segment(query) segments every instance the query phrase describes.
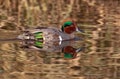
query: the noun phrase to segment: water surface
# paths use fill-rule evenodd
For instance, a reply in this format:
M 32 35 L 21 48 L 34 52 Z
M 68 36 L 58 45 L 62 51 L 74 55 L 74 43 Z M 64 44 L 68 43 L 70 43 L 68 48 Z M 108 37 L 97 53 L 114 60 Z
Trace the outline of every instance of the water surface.
M 16 4 L 9 9 L 8 6 L 2 5 L 3 1 L 4 0 L 0 1 L 1 11 L 1 15 L 2 17 L 4 13 L 4 17 L 0 18 L 1 22 L 0 26 L 2 31 L 0 33 L 0 38 L 10 38 L 15 37 L 17 36 L 16 32 L 20 29 L 28 28 L 30 26 L 44 25 L 45 26 L 57 26 L 58 27 L 63 19 L 66 18 L 72 17 L 76 19 L 78 26 L 82 29 L 88 34 L 90 34 L 91 37 L 84 36 L 80 35 L 84 40 L 75 42 L 68 43 L 75 48 L 83 47 L 85 48 L 81 51 L 77 53 L 77 57 L 74 59 L 65 59 L 62 52 L 57 52 L 57 53 L 54 51 L 50 52 L 46 51 L 42 51 L 25 49 L 20 46 L 22 46 L 21 42 L 17 41 L 14 41 L 0 42 L 0 79 L 69 79 L 120 79 L 120 48 L 119 50 L 120 44 L 120 1 L 118 0 L 75 0 L 71 1 L 67 0 L 55 1 L 54 0 L 46 1 L 46 0 L 42 2 L 42 0 L 39 2 L 36 1 L 32 4 L 28 0 L 29 7 L 33 7 L 32 9 L 22 5 L 19 3 L 20 5 L 24 7 L 17 10 L 15 7 L 18 7 L 17 1 L 13 4 Z M 13 24 L 13 25 L 9 24 L 5 26 L 6 21 L 13 23 Z M 39 3 L 40 9 L 39 11 L 37 6 Z M 7 28 L 8 25 L 11 25 L 11 27 Z M 3 34 L 2 30 L 6 32 Z M 24 15 L 19 13 L 22 13 L 23 11 Z M 39 17 L 39 19 L 37 15 L 41 15 Z M 23 1 L 24 4 L 24 0 L 20 0 Z M 14 24 L 15 23 L 17 23 L 17 25 Z M 37 3 L 36 5 L 35 2 L 37 2 Z M 5 0 L 8 1 L 10 0 Z M 30 14 L 32 13 L 33 15 Z M 7 15 L 8 17 L 5 16 Z

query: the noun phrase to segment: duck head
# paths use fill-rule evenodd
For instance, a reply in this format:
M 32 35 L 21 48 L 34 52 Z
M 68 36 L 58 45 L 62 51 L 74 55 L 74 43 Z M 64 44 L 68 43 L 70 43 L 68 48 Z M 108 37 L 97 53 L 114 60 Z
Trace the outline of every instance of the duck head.
M 64 22 L 64 23 L 61 28 L 62 32 L 64 32 L 68 34 L 70 34 L 76 31 L 79 32 L 77 31 L 82 32 L 84 32 L 82 30 L 78 29 L 77 24 L 73 21 L 68 21 Z

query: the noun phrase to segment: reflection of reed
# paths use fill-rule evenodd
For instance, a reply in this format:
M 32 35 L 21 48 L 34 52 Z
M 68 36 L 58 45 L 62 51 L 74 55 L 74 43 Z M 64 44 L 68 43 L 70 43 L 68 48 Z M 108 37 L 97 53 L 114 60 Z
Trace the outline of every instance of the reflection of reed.
M 91 78 L 96 78 L 97 75 L 97 78 L 102 78 L 106 76 L 106 77 L 112 77 L 109 79 L 113 78 L 116 79 L 119 78 L 119 75 L 118 74 L 119 74 L 119 67 L 120 65 L 118 61 L 119 61 L 120 58 L 118 53 L 119 51 L 116 49 L 120 47 L 119 43 L 120 44 L 120 41 L 119 40 L 120 40 L 119 35 L 120 35 L 120 33 L 118 33 L 120 31 L 120 29 L 118 29 L 119 28 L 119 25 L 116 25 L 116 19 L 118 21 L 118 19 L 112 16 L 118 16 L 119 17 L 119 15 L 116 14 L 116 15 L 112 13 L 111 9 L 112 11 L 113 5 L 116 5 L 116 6 L 114 6 L 114 10 L 116 9 L 117 10 L 116 6 L 119 4 L 116 2 L 113 4 L 113 2 L 111 0 L 110 3 L 104 3 L 102 7 L 103 7 L 103 11 L 99 10 L 100 11 L 100 16 L 101 16 L 101 18 L 97 20 L 100 23 L 97 25 L 99 27 L 97 28 L 98 30 L 95 31 L 98 31 L 99 39 L 96 40 L 96 43 L 95 46 L 96 46 L 96 50 L 95 50 L 95 53 L 92 53 L 92 56 L 88 55 L 85 54 L 85 55 L 83 55 L 83 62 L 81 58 L 81 64 L 83 65 L 82 63 L 84 63 L 84 65 L 83 68 L 82 68 L 85 73 L 85 75 L 87 75 L 89 79 L 90 78 L 91 79 Z M 92 68 L 95 68 L 97 70 L 97 72 L 94 71 L 94 72 L 90 72 L 89 69 L 91 68 L 92 71 Z M 98 7 L 98 9 L 102 9 L 102 8 L 100 8 L 101 6 Z M 109 6 L 105 6 L 105 4 L 108 4 Z M 109 5 L 111 3 L 112 6 L 110 7 L 110 5 Z M 103 69 L 103 71 L 100 70 L 99 69 Z M 119 37 L 116 39 L 116 37 Z M 95 56 L 98 56 L 98 57 L 95 57 Z M 106 71 L 104 71 L 104 68 Z M 87 71 L 88 71 L 88 74 L 87 74 Z M 95 73 L 98 73 L 98 74 L 95 74 Z M 115 30 L 117 30 L 116 32 Z M 84 57 L 86 57 L 86 59 Z M 91 58 L 89 59 L 89 57 Z M 113 39 L 113 38 L 115 38 Z M 116 42 L 118 42 L 116 43 Z M 98 63 L 98 62 L 100 62 Z M 103 66 L 101 67 L 101 66 Z M 117 4 L 116 3 L 117 3 Z M 110 10 L 109 10 L 110 9 Z M 93 45 L 92 45 L 93 46 Z M 91 50 L 92 51 L 92 50 Z M 87 56 L 87 57 L 86 56 Z M 95 57 L 95 58 L 94 58 Z M 88 59 L 87 58 L 88 58 Z M 98 59 L 97 59 L 98 58 Z M 88 64 L 89 63 L 89 64 Z M 99 71 L 100 71 L 100 72 Z M 113 72 L 112 72 L 113 71 Z M 94 73 L 95 72 L 95 73 Z M 94 73 L 94 74 L 93 74 Z M 102 74 L 103 73 L 103 74 Z
M 0 1 L 0 5 L 2 9 L 3 8 L 5 9 L 1 12 L 4 12 L 6 14 L 7 11 L 7 17 L 13 17 L 17 20 L 13 22 L 17 22 L 17 26 L 22 28 L 24 28 L 20 26 L 31 26 L 46 25 L 48 26 L 49 24 L 53 24 L 53 25 L 57 23 L 57 24 L 61 22 L 62 20 L 67 18 L 71 16 L 70 14 L 74 11 L 71 10 L 73 10 L 73 6 L 77 5 L 79 1 L 78 0 L 74 1 L 75 0 L 70 1 L 66 1 L 66 4 L 63 0 L 59 1 L 51 0 L 52 1 L 39 0 L 41 1 L 36 0 L 32 1 L 33 0 L 25 0 L 17 1 L 19 0 L 14 1 L 8 0 L 4 0 L 6 1 Z M 75 11 L 79 11 L 79 7 L 78 9 Z M 53 2 L 55 3 L 52 3 Z M 60 4 L 57 4 L 58 3 Z M 17 17 L 14 17 L 15 16 Z

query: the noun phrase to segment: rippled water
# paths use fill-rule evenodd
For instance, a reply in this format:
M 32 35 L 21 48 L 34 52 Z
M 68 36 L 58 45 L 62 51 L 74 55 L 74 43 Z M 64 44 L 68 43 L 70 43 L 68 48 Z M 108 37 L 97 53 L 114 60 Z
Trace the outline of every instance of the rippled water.
M 22 43 L 19 41 L 5 41 L 0 42 L 0 79 L 68 79 L 66 78 L 73 79 L 120 79 L 120 48 L 119 50 L 120 44 L 120 1 L 118 0 L 76 0 L 75 3 L 79 2 L 79 5 L 74 6 L 72 14 L 69 16 L 71 16 L 77 19 L 78 26 L 83 29 L 88 34 L 90 34 L 90 37 L 86 36 L 83 36 L 79 35 L 85 40 L 75 41 L 71 41 L 61 46 L 58 45 L 58 43 L 53 43 L 49 45 L 45 46 L 50 48 L 43 51 L 34 50 L 22 48 Z M 79 52 L 77 53 L 77 57 L 74 59 L 66 59 L 64 58 L 64 54 L 62 51 L 62 46 L 71 46 L 76 49 L 80 48 L 84 48 Z M 9 33 L 7 32 L 3 34 L 1 30 L 0 38 L 11 38 L 16 36 L 17 35 L 14 31 Z

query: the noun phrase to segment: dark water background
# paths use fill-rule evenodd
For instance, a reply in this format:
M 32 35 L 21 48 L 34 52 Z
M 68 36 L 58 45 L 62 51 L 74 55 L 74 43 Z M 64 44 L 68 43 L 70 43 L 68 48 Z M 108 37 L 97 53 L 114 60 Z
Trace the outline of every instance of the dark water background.
M 0 79 L 69 79 L 120 79 L 120 0 L 57 0 L 59 1 L 53 0 L 0 0 L 0 38 L 12 38 L 17 36 L 23 29 L 31 27 L 44 26 L 48 26 L 58 27 L 58 29 L 61 24 L 62 20 L 66 19 L 67 18 L 74 18 L 76 21 L 79 27 L 85 31 L 86 33 L 90 34 L 91 37 L 84 36 L 80 36 L 84 39 L 83 41 L 79 41 L 73 44 L 74 47 L 78 48 L 83 46 L 86 47 L 82 51 L 78 53 L 77 58 L 73 59 L 64 59 L 62 53 L 49 52 L 43 52 L 35 50 L 28 50 L 21 48 L 21 43 L 17 41 L 12 41 L 0 42 Z

